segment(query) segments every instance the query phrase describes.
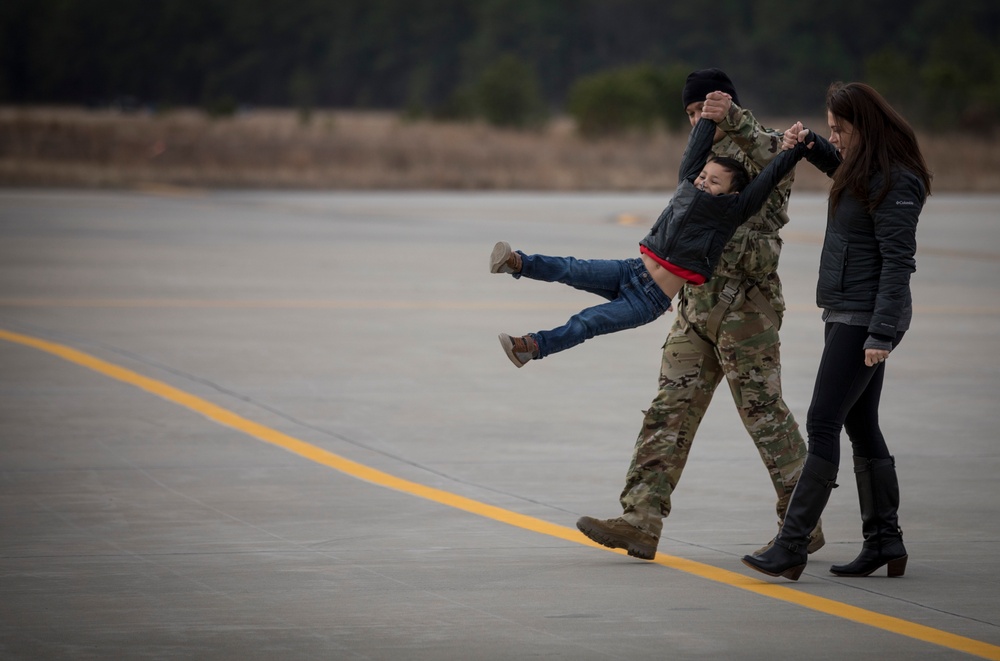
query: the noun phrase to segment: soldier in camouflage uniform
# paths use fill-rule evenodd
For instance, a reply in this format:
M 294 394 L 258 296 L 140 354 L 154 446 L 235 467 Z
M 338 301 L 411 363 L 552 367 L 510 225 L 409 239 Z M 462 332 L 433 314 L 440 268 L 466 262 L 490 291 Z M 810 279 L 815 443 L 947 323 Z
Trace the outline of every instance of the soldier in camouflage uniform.
M 670 497 L 682 474 L 696 431 L 721 380 L 726 379 L 744 425 L 756 445 L 777 494 L 776 509 L 780 525 L 804 462 L 807 449 L 797 423 L 782 398 L 778 332 L 785 307 L 777 267 L 782 243 L 777 231 L 788 222 L 787 207 L 793 175 L 789 175 L 771 194 L 762 211 L 739 227 L 727 246 L 711 280 L 699 286 L 686 285 L 678 296 L 676 320 L 663 348 L 658 394 L 644 417 L 620 501 L 624 511 L 622 517 L 605 521 L 583 516 L 576 525 L 589 538 L 611 548 L 624 548 L 631 556 L 653 559 L 662 528 L 662 521 L 671 511 Z M 781 151 L 782 133 L 763 128 L 748 110 L 740 108 L 733 84 L 722 71 L 711 69 L 693 72 L 685 85 L 684 104 L 693 125 L 703 115 L 719 122 L 713 153 L 738 159 L 754 177 Z M 819 549 L 824 542 L 819 524 L 810 538 L 809 553 Z M 733 101 L 711 92 L 717 90 L 729 93 Z

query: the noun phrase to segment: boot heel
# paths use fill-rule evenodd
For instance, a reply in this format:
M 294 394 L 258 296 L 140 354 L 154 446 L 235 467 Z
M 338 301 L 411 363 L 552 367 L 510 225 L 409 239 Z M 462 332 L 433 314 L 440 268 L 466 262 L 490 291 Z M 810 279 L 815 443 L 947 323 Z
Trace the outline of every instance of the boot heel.
M 887 566 L 888 568 L 888 577 L 899 577 L 904 575 L 905 569 L 907 563 L 908 555 L 901 556 L 902 557 L 889 561 Z
M 788 579 L 793 581 L 797 581 L 803 572 L 806 565 L 802 564 L 790 568 L 782 573 L 781 576 Z M 904 562 L 905 565 L 905 559 Z

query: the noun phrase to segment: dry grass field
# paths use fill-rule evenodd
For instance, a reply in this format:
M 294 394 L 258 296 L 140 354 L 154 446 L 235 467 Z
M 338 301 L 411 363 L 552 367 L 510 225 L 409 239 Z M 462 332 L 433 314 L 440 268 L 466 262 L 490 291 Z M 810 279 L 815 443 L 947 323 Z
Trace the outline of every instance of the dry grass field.
M 67 108 L 0 108 L 0 185 L 117 188 L 163 185 L 191 187 L 321 189 L 398 189 L 605 191 L 656 191 L 672 189 L 686 136 L 657 133 L 594 141 L 577 137 L 569 120 L 557 120 L 541 131 L 500 130 L 481 124 L 455 124 L 404 120 L 390 113 L 316 111 L 305 124 L 293 110 L 258 110 L 223 119 L 211 119 L 199 111 L 179 110 L 163 114 L 127 114 Z M 997 137 L 965 135 L 933 136 L 921 136 L 922 145 L 935 176 L 935 192 L 1000 192 L 1000 141 Z M 810 167 L 799 167 L 796 189 L 825 190 L 827 179 Z M 761 117 L 766 125 L 783 129 L 792 121 Z M 810 125 L 822 128 L 824 121 L 817 119 Z

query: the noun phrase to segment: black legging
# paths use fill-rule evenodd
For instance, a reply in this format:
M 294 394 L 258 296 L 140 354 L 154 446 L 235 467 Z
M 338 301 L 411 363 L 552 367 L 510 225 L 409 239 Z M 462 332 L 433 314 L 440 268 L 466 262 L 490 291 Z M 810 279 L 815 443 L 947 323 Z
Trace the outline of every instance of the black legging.
M 854 455 L 871 459 L 884 459 L 890 456 L 879 426 L 878 410 L 885 370 L 885 362 L 867 368 L 864 361 L 864 345 L 869 335 L 867 327 L 846 325 L 841 323 L 827 323 L 825 329 L 825 344 L 814 388 L 814 392 L 807 419 L 809 453 L 814 454 L 834 464 L 839 465 L 841 429 L 845 429 L 852 444 Z M 901 331 L 892 343 L 895 349 L 904 335 Z

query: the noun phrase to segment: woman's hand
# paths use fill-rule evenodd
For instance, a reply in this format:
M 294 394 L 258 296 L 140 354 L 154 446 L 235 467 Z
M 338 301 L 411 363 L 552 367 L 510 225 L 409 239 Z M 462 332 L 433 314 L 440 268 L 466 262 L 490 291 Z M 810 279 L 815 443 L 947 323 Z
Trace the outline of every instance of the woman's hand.
M 783 132 L 782 149 L 787 150 L 794 148 L 799 143 L 804 142 L 808 135 L 809 131 L 803 127 L 802 122 L 797 122 L 788 129 Z
M 719 91 L 708 93 L 702 108 L 701 116 L 717 123 L 724 119 L 732 106 L 732 98 L 729 94 Z
M 886 350 L 874 349 L 865 349 L 865 362 L 866 366 L 871 367 L 875 366 L 880 363 L 884 362 L 888 356 L 890 352 Z

